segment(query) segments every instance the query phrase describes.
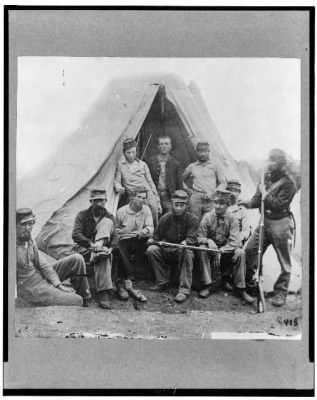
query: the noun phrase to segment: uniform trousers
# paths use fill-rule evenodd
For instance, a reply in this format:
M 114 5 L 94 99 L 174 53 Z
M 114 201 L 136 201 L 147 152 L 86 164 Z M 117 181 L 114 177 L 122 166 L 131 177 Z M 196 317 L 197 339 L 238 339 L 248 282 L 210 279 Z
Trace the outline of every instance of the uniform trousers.
M 118 244 L 118 248 L 120 257 L 119 272 L 119 279 L 127 280 L 133 278 L 135 273 L 135 269 L 134 265 L 130 262 L 130 255 L 134 255 L 136 264 L 142 264 L 145 258 L 144 253 L 146 249 L 146 243 L 149 238 L 144 238 L 139 239 L 135 238 L 130 238 L 128 239 L 120 239 Z
M 182 249 L 162 247 L 155 245 L 150 245 L 146 252 L 149 262 L 153 269 L 155 276 L 157 285 L 164 285 L 169 282 L 170 274 L 170 268 L 176 268 L 179 275 L 179 287 L 178 291 L 188 295 L 190 291 L 192 283 L 192 276 L 194 256 L 193 251 L 186 249 Z
M 189 211 L 191 212 L 199 218 L 199 222 L 201 220 L 203 215 L 208 212 L 212 210 L 214 207 L 213 201 L 208 199 L 205 199 L 206 194 L 201 192 L 193 191 L 193 192 L 190 197 L 189 202 Z
M 55 305 L 60 306 L 81 306 L 83 303 L 83 298 L 87 299 L 91 297 L 88 282 L 86 275 L 86 268 L 84 260 L 82 256 L 78 254 L 73 254 L 62 259 L 56 262 L 51 265 L 58 275 L 61 282 L 69 278 L 76 293 L 72 293 L 64 292 L 54 286 L 43 277 L 39 271 L 38 271 L 21 284 L 18 281 L 17 290 L 18 297 L 22 298 L 33 305 L 46 306 L 51 306 Z
M 243 250 L 239 248 L 235 249 L 235 250 L 221 254 L 220 259 L 220 266 L 216 261 L 218 254 L 214 255 L 203 251 L 199 252 L 200 267 L 201 275 L 201 280 L 203 285 L 208 285 L 220 278 L 220 273 L 222 279 L 225 280 L 232 281 L 235 287 L 243 289 L 245 288 L 245 278 L 246 272 L 245 259 L 245 255 Z M 220 271 L 216 270 L 220 267 Z
M 99 292 L 112 289 L 113 287 L 111 275 L 112 263 L 112 254 L 105 256 L 106 255 L 99 256 L 91 251 L 91 250 L 81 246 L 75 244 L 74 249 L 83 256 L 86 262 L 92 262 L 94 270 L 94 275 L 96 291 Z M 109 245 L 110 239 L 112 235 L 114 229 L 114 225 L 112 220 L 108 218 L 104 218 L 97 224 L 96 229 L 95 242 L 98 241 L 103 240 L 105 246 Z
M 264 229 L 262 254 L 264 254 L 269 245 L 272 245 L 277 255 L 281 269 L 280 275 L 274 285 L 274 292 L 279 292 L 283 294 L 287 294 L 290 280 L 291 270 L 291 254 L 293 238 L 294 227 L 292 219 L 288 216 L 277 220 L 265 218 L 264 222 Z M 258 226 L 247 243 L 245 250 L 246 256 L 246 282 L 248 287 L 252 288 L 256 286 L 255 277 L 257 269 L 257 265 L 259 241 L 259 236 L 260 226 Z

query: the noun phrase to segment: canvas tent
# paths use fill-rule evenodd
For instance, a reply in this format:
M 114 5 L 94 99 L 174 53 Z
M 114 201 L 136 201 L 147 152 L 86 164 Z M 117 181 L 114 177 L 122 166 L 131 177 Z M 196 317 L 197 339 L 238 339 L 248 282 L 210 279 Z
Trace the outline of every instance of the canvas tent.
M 254 180 L 245 164 L 241 165 L 233 160 L 209 114 L 198 88 L 194 83 L 188 85 L 175 76 L 165 75 L 161 76 L 133 77 L 113 81 L 107 86 L 75 132 L 70 136 L 65 141 L 43 165 L 34 172 L 25 177 L 17 186 L 17 205 L 21 207 L 32 207 L 37 217 L 34 234 L 39 247 L 44 252 L 57 259 L 72 253 L 72 228 L 76 214 L 89 206 L 88 199 L 90 188 L 104 187 L 108 194 L 107 209 L 115 214 L 118 202 L 118 198 L 113 189 L 114 172 L 118 161 L 122 154 L 122 141 L 128 137 L 135 137 L 138 143 L 138 155 L 146 159 L 157 150 L 157 137 L 162 134 L 171 135 L 173 146 L 173 154 L 181 163 L 184 168 L 195 159 L 195 146 L 198 141 L 209 141 L 211 148 L 211 157 L 223 167 L 227 178 L 239 178 L 242 183 L 245 197 L 249 197 L 255 190 Z

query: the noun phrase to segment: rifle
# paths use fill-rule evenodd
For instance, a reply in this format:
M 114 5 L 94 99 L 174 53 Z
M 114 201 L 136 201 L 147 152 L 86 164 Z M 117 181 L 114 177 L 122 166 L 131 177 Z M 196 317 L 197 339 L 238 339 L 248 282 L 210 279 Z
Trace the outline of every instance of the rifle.
M 200 247 L 188 245 L 185 245 L 173 243 L 161 241 L 155 241 L 152 243 L 159 246 L 174 247 L 184 249 L 194 250 L 210 252 L 215 253 L 220 253 L 220 250 L 216 249 L 211 249 L 207 247 Z
M 257 298 L 257 312 L 262 314 L 265 310 L 265 302 L 263 286 L 263 246 L 264 224 L 264 200 L 262 194 L 261 199 L 261 215 L 260 219 L 259 240 L 258 248 L 257 267 L 256 276 Z M 260 184 L 262 189 L 264 186 L 264 168 L 263 170 Z

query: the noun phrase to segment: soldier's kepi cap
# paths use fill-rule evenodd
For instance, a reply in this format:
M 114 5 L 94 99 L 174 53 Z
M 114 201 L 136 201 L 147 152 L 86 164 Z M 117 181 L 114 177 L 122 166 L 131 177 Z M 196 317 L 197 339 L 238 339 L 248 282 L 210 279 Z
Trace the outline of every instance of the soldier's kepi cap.
M 222 200 L 226 202 L 228 204 L 230 204 L 231 200 L 231 192 L 225 189 L 217 189 L 214 196 L 214 200 L 218 200 L 216 201 Z
M 30 208 L 20 208 L 16 210 L 16 223 L 20 223 L 23 224 L 27 222 L 35 222 L 35 216 Z
M 232 189 L 236 189 L 241 190 L 241 182 L 240 184 L 239 180 L 235 179 L 231 179 L 229 180 L 228 180 L 227 184 L 227 188 L 228 190 L 232 188 Z
M 123 152 L 133 147 L 136 147 L 137 145 L 136 141 L 134 140 L 136 139 L 130 138 L 126 138 L 123 142 Z
M 209 143 L 207 142 L 198 142 L 196 146 L 196 151 L 206 149 L 210 150 L 209 149 Z
M 188 202 L 188 195 L 185 191 L 181 190 L 177 190 L 173 193 L 172 197 L 172 201 L 175 202 L 179 203 L 183 203 L 187 204 Z
M 106 190 L 102 189 L 93 189 L 90 191 L 90 195 L 89 200 L 107 200 L 107 197 Z

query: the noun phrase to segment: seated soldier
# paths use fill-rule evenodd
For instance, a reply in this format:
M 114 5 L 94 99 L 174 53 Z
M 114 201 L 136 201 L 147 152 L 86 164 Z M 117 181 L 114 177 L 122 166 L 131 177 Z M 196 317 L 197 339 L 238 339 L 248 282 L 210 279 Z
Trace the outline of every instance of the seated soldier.
M 227 185 L 227 189 L 231 194 L 231 203 L 228 208 L 228 212 L 232 214 L 238 221 L 240 236 L 240 245 L 242 248 L 251 235 L 252 228 L 248 217 L 248 213 L 245 207 L 237 204 L 237 202 L 241 192 L 241 183 L 236 179 L 229 179 Z
M 135 260 L 137 264 L 142 262 L 144 257 L 144 253 L 146 249 L 146 243 L 149 237 L 152 237 L 154 229 L 152 215 L 148 206 L 143 203 L 146 201 L 147 193 L 146 187 L 135 187 L 134 197 L 131 196 L 129 204 L 122 207 L 117 211 L 117 230 L 119 237 L 118 247 L 120 256 L 120 264 L 119 275 L 123 276 L 123 280 L 119 279 L 116 284 L 119 298 L 123 300 L 128 299 L 129 295 L 141 301 L 147 301 L 146 297 L 139 291 L 132 287 L 132 279 L 135 269 L 130 260 L 130 255 L 135 255 Z
M 121 203 L 126 204 L 130 201 L 130 197 L 133 196 L 136 187 L 143 186 L 147 189 L 147 199 L 146 204 L 150 207 L 153 218 L 154 226 L 157 226 L 158 221 L 158 217 L 162 212 L 160 201 L 156 188 L 147 165 L 144 161 L 140 160 L 136 157 L 136 149 L 137 145 L 135 140 L 131 138 L 126 138 L 123 143 L 123 149 L 124 159 L 119 161 L 116 169 L 114 183 L 114 188 L 115 192 L 121 194 L 124 200 L 120 200 Z
M 82 256 L 78 254 L 71 255 L 64 258 L 51 264 L 47 262 L 39 252 L 35 243 L 32 239 L 31 233 L 35 222 L 35 216 L 30 208 L 21 208 L 16 211 L 16 233 L 17 281 L 17 296 L 21 298 L 32 305 L 43 306 L 87 306 L 88 300 L 91 296 L 86 275 L 86 268 L 84 260 Z M 72 287 L 61 284 L 69 277 Z
M 179 276 L 179 287 L 175 300 L 180 303 L 186 300 L 190 293 L 192 282 L 192 275 L 194 255 L 192 250 L 169 247 L 155 244 L 155 241 L 160 241 L 178 244 L 189 245 L 193 245 L 197 243 L 197 231 L 199 223 L 198 218 L 187 210 L 188 200 L 188 194 L 182 190 L 176 190 L 172 197 L 172 211 L 162 216 L 159 222 L 158 227 L 154 235 L 154 240 L 149 238 L 148 242 L 149 246 L 147 250 L 147 254 L 149 262 L 154 272 L 156 280 L 156 285 L 150 289 L 156 291 L 161 291 L 168 287 L 169 281 L 169 268 L 167 263 L 178 268 Z
M 214 197 L 214 209 L 203 217 L 198 230 L 198 240 L 200 245 L 206 245 L 210 248 L 220 250 L 220 269 L 224 285 L 232 278 L 235 294 L 246 302 L 250 303 L 255 300 L 245 292 L 245 274 L 245 257 L 244 252 L 240 247 L 238 221 L 227 212 L 230 201 L 231 193 L 226 190 L 218 189 Z M 199 252 L 202 281 L 204 286 L 200 293 L 200 297 L 207 298 L 215 288 L 212 284 L 212 275 L 218 274 L 211 270 L 210 257 L 218 257 L 206 252 Z
M 112 249 L 117 246 L 118 237 L 115 228 L 115 217 L 105 209 L 105 205 L 107 198 L 105 189 L 95 189 L 90 192 L 90 199 L 91 206 L 87 209 L 79 212 L 75 220 L 72 236 L 75 243 L 74 250 L 83 255 L 86 262 L 92 263 L 94 270 L 94 275 L 97 294 L 100 307 L 106 309 L 111 309 L 111 301 L 113 285 L 111 276 L 112 262 Z

